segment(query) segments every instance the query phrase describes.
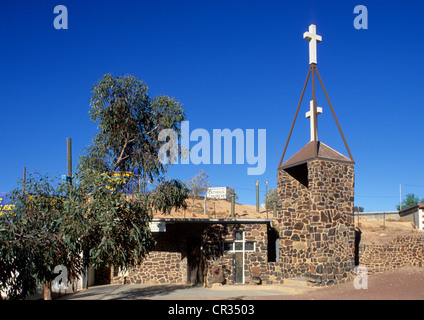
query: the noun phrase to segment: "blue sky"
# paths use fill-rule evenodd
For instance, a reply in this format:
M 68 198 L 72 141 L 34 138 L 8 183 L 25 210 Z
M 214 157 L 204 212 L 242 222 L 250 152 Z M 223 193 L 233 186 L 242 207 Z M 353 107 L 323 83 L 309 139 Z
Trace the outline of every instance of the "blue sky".
M 399 185 L 402 184 L 402 196 L 411 193 L 424 198 L 423 141 L 423 41 L 419 38 L 424 5 L 423 1 L 259 1 L 247 0 L 209 1 L 161 0 L 153 1 L 113 0 L 93 1 L 69 0 L 27 1 L 17 0 L 0 3 L 0 107 L 1 115 L 0 138 L 0 192 L 10 191 L 22 176 L 23 167 L 45 173 L 66 174 L 66 137 L 72 137 L 74 165 L 84 147 L 97 132 L 96 124 L 90 122 L 88 114 L 90 92 L 94 84 L 107 72 L 114 75 L 131 74 L 147 82 L 151 96 L 162 94 L 174 97 L 184 104 L 191 130 L 202 127 L 212 134 L 212 129 L 266 129 L 266 172 L 259 176 L 247 176 L 248 165 L 176 165 L 170 169 L 167 176 L 185 181 L 202 170 L 208 172 L 212 186 L 229 186 L 235 188 L 241 203 L 255 204 L 255 180 L 260 181 L 261 200 L 264 196 L 266 180 L 270 189 L 276 187 L 277 169 L 308 70 L 308 42 L 302 37 L 310 24 L 315 24 L 324 41 L 318 45 L 318 68 L 356 163 L 355 204 L 369 211 L 394 210 L 399 201 Z M 322 91 L 318 88 L 317 99 L 324 112 L 319 117 L 319 139 L 345 155 L 346 151 Z M 309 120 L 304 118 L 312 92 L 308 86 L 285 160 L 309 142 Z M 53 25 L 55 5 L 65 5 L 68 10 L 68 30 L 56 30 Z M 354 7 L 360 4 L 368 8 L 368 30 L 354 29 Z

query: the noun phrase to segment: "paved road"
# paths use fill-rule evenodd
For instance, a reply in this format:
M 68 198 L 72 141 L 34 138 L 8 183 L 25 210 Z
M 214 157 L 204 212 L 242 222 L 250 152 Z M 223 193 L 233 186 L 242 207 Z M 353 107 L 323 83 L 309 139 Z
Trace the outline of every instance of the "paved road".
M 209 288 L 197 287 L 193 287 L 185 285 L 109 285 L 95 286 L 77 293 L 68 295 L 60 298 L 64 300 L 121 300 L 152 299 L 186 300 L 195 299 L 242 299 L 248 297 L 268 296 L 279 295 L 292 295 L 306 292 L 316 289 L 299 285 L 278 285 L 270 286 L 266 285 L 262 286 L 238 285 L 226 286 Z
M 247 300 L 381 300 L 400 300 L 404 299 L 411 300 L 424 300 L 424 268 L 408 267 L 369 276 L 367 289 L 356 290 L 352 282 L 325 288 L 310 287 L 301 282 L 286 280 L 285 285 L 235 286 L 230 285 L 212 288 L 192 287 L 184 285 L 112 285 L 96 286 L 62 298 L 68 300 L 138 300 L 142 299 L 165 300 L 218 300 L 227 299 L 236 300 L 240 299 Z

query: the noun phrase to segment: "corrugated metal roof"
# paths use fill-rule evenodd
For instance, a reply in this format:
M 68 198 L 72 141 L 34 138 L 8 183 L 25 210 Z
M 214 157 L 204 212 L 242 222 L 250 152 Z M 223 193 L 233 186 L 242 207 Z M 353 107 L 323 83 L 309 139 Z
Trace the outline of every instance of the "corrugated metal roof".
M 342 154 L 331 148 L 323 143 L 319 141 L 311 141 L 284 163 L 279 167 L 284 169 L 296 166 L 307 162 L 314 159 L 329 160 L 340 162 L 350 163 L 354 164 L 354 161 L 353 161 Z
M 399 215 L 402 216 L 404 216 L 410 214 L 410 213 L 418 211 L 418 209 L 424 209 L 424 203 L 418 203 L 418 204 L 407 207 L 399 211 Z

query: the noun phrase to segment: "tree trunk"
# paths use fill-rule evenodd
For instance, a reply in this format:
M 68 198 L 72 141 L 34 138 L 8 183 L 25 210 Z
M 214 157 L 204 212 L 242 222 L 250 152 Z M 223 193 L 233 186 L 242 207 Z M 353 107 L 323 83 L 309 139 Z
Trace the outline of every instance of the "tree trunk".
M 51 289 L 51 281 L 47 281 L 44 283 L 43 290 L 43 299 L 46 300 L 52 300 Z

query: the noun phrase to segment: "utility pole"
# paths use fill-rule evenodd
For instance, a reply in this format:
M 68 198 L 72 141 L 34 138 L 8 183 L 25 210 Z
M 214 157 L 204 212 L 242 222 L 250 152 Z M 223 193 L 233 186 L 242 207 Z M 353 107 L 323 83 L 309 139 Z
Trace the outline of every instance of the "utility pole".
M 399 212 L 402 208 L 402 204 L 401 189 L 401 183 L 400 185 L 400 197 L 399 202 L 400 200 L 399 205 Z
M 69 184 L 72 184 L 72 145 L 71 138 L 67 138 L 67 175 L 66 179 Z
M 256 210 L 258 214 L 259 212 L 259 181 L 256 181 Z
M 235 217 L 235 195 L 233 192 L 231 195 L 231 217 Z
M 266 188 L 265 201 L 265 205 L 267 220 L 268 218 L 268 213 L 267 198 L 267 188 L 268 182 L 267 181 L 265 182 Z
M 24 166 L 23 171 L 23 190 L 25 193 L 26 179 L 26 166 Z

